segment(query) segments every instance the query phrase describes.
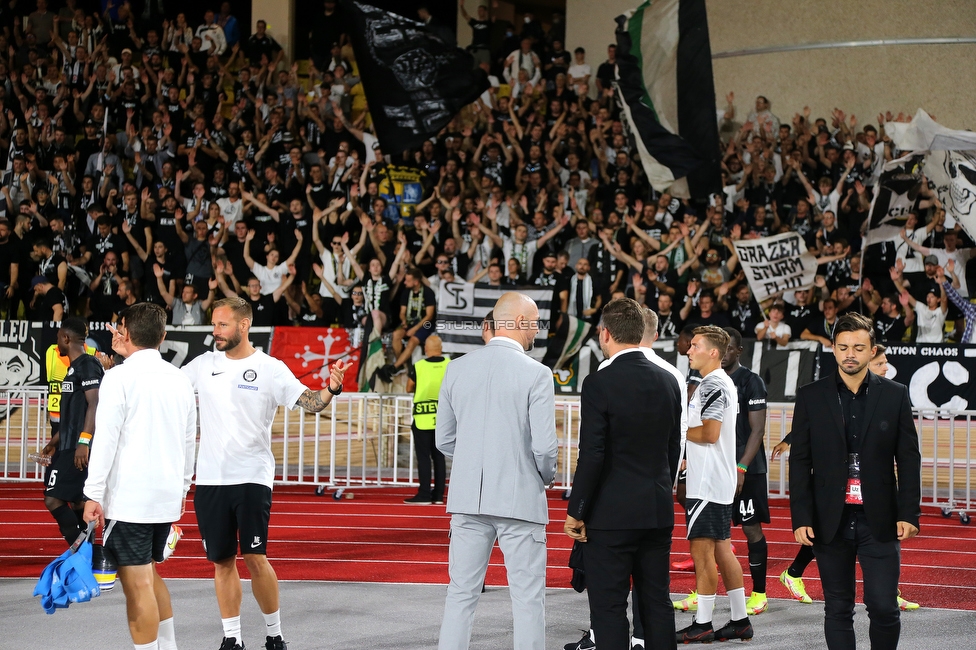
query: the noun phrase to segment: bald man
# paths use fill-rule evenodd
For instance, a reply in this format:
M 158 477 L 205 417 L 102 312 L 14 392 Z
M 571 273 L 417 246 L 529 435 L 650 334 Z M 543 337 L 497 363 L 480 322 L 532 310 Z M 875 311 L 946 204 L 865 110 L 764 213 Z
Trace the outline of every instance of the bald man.
M 538 330 L 539 307 L 525 294 L 509 292 L 500 297 L 493 310 L 493 336 L 485 346 L 448 364 L 439 395 L 435 440 L 438 449 L 453 460 L 447 511 L 452 514 L 449 569 L 450 579 L 438 650 L 465 650 L 469 646 L 475 610 L 482 590 L 492 546 L 497 539 L 504 556 L 513 605 L 515 650 L 545 650 L 545 625 L 546 525 L 549 519 L 545 490 L 555 477 L 557 449 L 552 371 L 525 354 L 531 348 Z
M 431 335 L 425 341 L 425 359 L 418 362 L 409 371 L 409 376 L 406 388 L 407 392 L 414 393 L 412 429 L 417 460 L 419 486 L 418 493 L 414 496 L 405 500 L 404 503 L 420 505 L 443 504 L 446 476 L 446 464 L 444 455 L 434 446 L 434 437 L 436 422 L 439 392 L 449 361 L 442 354 L 442 342 L 439 336 Z M 431 475 L 433 461 L 434 487 L 431 491 Z

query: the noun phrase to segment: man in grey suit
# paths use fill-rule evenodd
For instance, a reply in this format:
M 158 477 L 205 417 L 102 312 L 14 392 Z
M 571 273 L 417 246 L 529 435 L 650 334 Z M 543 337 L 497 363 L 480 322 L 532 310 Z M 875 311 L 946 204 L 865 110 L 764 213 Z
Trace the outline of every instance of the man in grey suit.
M 465 650 L 469 646 L 474 615 L 484 581 L 493 544 L 497 538 L 504 557 L 513 606 L 515 650 L 545 650 L 546 525 L 549 520 L 545 488 L 555 478 L 557 451 L 552 371 L 524 354 L 531 348 L 538 329 L 539 311 L 533 300 L 523 294 L 512 292 L 501 295 L 493 310 L 494 334 L 485 347 L 453 361 L 448 367 L 440 391 L 435 439 L 437 448 L 453 460 L 447 511 L 452 513 L 449 564 L 450 579 L 438 650 Z

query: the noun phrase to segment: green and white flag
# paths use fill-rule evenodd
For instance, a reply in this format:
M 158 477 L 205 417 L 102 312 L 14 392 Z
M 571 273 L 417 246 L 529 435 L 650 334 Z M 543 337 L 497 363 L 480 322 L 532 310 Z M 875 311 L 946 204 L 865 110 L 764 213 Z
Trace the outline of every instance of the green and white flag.
M 617 18 L 617 83 L 625 125 L 634 139 L 644 169 L 655 191 L 668 191 L 676 196 L 702 199 L 721 190 L 720 152 L 705 0 L 650 0 Z

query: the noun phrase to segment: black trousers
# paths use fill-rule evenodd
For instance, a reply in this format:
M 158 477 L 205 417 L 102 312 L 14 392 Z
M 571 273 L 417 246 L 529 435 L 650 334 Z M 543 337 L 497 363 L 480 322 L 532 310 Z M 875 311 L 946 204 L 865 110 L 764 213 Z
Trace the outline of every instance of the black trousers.
M 615 530 L 587 529 L 588 542 L 582 545 L 591 623 L 600 650 L 630 650 L 630 627 L 627 617 L 627 601 L 632 579 L 636 603 L 643 626 L 645 648 L 676 648 L 674 610 L 670 600 L 669 560 L 673 527 L 659 529 Z
M 830 544 L 814 543 L 814 551 L 818 564 L 825 600 L 825 612 L 824 629 L 828 650 L 855 650 L 854 613 L 856 587 L 855 560 L 859 562 L 862 570 L 864 599 L 870 621 L 869 632 L 872 650 L 891 650 L 897 647 L 900 634 L 900 612 L 897 602 L 897 595 L 900 567 L 900 545 L 898 541 L 880 542 L 872 535 L 864 512 L 852 513 L 853 522 L 846 520 Z
M 421 430 L 412 425 L 413 436 L 417 459 L 419 486 L 418 495 L 422 497 L 429 497 L 434 501 L 442 501 L 444 495 L 446 479 L 446 464 L 444 455 L 435 447 L 435 430 Z M 432 492 L 431 488 L 432 461 L 434 483 Z

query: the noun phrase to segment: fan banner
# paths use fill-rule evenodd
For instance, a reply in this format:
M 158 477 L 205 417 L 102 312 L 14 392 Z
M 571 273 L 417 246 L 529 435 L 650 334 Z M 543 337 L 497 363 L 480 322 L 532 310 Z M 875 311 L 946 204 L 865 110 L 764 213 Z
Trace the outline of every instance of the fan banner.
M 789 290 L 796 290 L 809 287 L 814 283 L 818 264 L 814 255 L 808 251 L 807 247 L 800 234 L 792 232 L 765 238 L 740 240 L 734 242 L 738 258 L 756 300 L 761 302 L 778 293 Z

